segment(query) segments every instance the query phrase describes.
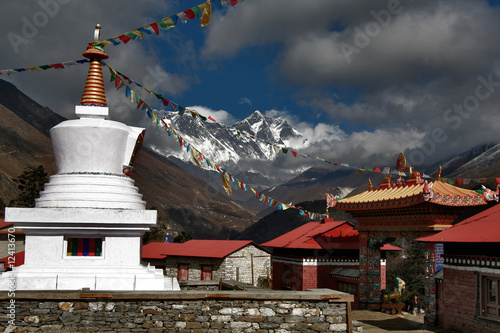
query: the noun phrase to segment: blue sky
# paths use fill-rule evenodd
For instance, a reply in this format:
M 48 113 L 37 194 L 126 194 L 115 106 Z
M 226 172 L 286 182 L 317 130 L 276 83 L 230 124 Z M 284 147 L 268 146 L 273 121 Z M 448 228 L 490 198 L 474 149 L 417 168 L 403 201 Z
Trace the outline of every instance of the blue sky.
M 211 26 L 200 28 L 198 20 L 192 20 L 160 35 L 104 48 L 110 56 L 108 63 L 113 67 L 181 105 L 191 107 L 229 125 L 248 116 L 256 110 L 272 115 L 285 117 L 312 142 L 305 152 L 335 161 L 348 163 L 363 167 L 393 165 L 400 151 L 405 152 L 411 164 L 418 166 L 448 157 L 482 143 L 498 142 L 500 90 L 500 51 L 497 34 L 500 29 L 499 1 L 469 0 L 438 1 L 384 0 L 367 1 L 345 0 L 247 0 L 239 5 L 222 10 L 214 10 Z M 202 1 L 96 1 L 47 0 L 2 2 L 0 37 L 0 69 L 40 65 L 80 59 L 86 45 L 92 39 L 94 23 L 102 24 L 102 39 L 113 37 L 202 3 Z M 68 117 L 72 116 L 74 105 L 79 103 L 87 69 L 83 64 L 64 70 L 11 74 L 7 79 L 41 104 Z M 149 126 L 128 102 L 108 84 L 106 88 L 112 117 L 139 126 Z M 27 31 L 26 24 L 34 24 L 37 31 Z M 16 35 L 22 37 L 23 42 L 12 42 Z M 162 107 L 152 100 L 153 107 Z

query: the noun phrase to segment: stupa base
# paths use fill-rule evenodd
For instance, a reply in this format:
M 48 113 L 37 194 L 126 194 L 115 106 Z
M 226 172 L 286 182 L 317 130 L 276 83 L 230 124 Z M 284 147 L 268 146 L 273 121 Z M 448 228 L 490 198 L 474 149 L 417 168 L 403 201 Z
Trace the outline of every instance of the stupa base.
M 24 266 L 15 267 L 10 271 L 3 273 L 0 278 L 0 290 L 7 290 L 11 291 L 26 290 L 90 290 L 151 291 L 169 291 L 180 290 L 177 280 L 174 278 L 165 277 L 161 269 L 157 269 L 152 266 L 145 267 L 141 266 L 135 267 L 110 267 L 106 268 L 98 267 L 87 267 L 83 269 L 80 268 L 76 270 L 66 267 L 31 267 L 23 265 Z

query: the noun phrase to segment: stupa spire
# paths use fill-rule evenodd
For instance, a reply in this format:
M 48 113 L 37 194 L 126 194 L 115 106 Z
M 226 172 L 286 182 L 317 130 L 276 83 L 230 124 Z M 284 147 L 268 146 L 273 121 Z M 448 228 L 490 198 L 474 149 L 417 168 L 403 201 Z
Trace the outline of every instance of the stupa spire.
M 99 106 L 103 107 L 107 106 L 105 93 L 101 65 L 100 61 L 109 58 L 105 52 L 100 50 L 95 47 L 95 44 L 99 43 L 101 25 L 97 23 L 94 34 L 94 41 L 90 43 L 83 55 L 86 58 L 90 59 L 90 66 L 86 82 L 81 101 L 81 105 L 90 106 Z

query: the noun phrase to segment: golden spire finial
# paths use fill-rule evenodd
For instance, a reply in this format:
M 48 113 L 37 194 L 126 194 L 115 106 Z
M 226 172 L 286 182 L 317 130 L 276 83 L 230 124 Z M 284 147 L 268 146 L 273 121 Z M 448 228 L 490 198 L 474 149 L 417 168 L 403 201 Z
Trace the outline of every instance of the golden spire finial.
M 99 42 L 100 40 L 100 32 L 101 26 L 100 24 L 96 24 L 95 28 L 94 37 L 94 42 Z
M 85 87 L 84 90 L 81 101 L 81 105 L 94 106 L 107 106 L 103 80 L 101 64 L 100 61 L 109 58 L 105 52 L 95 47 L 98 44 L 100 39 L 100 31 L 101 27 L 100 24 L 96 24 L 94 35 L 94 41 L 90 43 L 83 55 L 86 58 L 90 59 L 90 66 Z
M 370 191 L 371 189 L 372 191 L 373 187 L 370 177 L 368 180 L 368 185 Z
M 440 164 L 437 172 L 436 175 L 437 180 L 440 181 L 441 179 L 442 167 Z

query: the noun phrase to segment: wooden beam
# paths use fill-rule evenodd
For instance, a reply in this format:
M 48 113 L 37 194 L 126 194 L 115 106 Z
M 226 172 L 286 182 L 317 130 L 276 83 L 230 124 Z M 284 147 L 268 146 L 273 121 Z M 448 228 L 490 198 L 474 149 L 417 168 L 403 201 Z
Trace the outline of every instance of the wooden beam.
M 353 332 L 352 321 L 351 304 L 351 302 L 347 302 L 346 305 L 346 321 L 347 333 L 351 333 Z

